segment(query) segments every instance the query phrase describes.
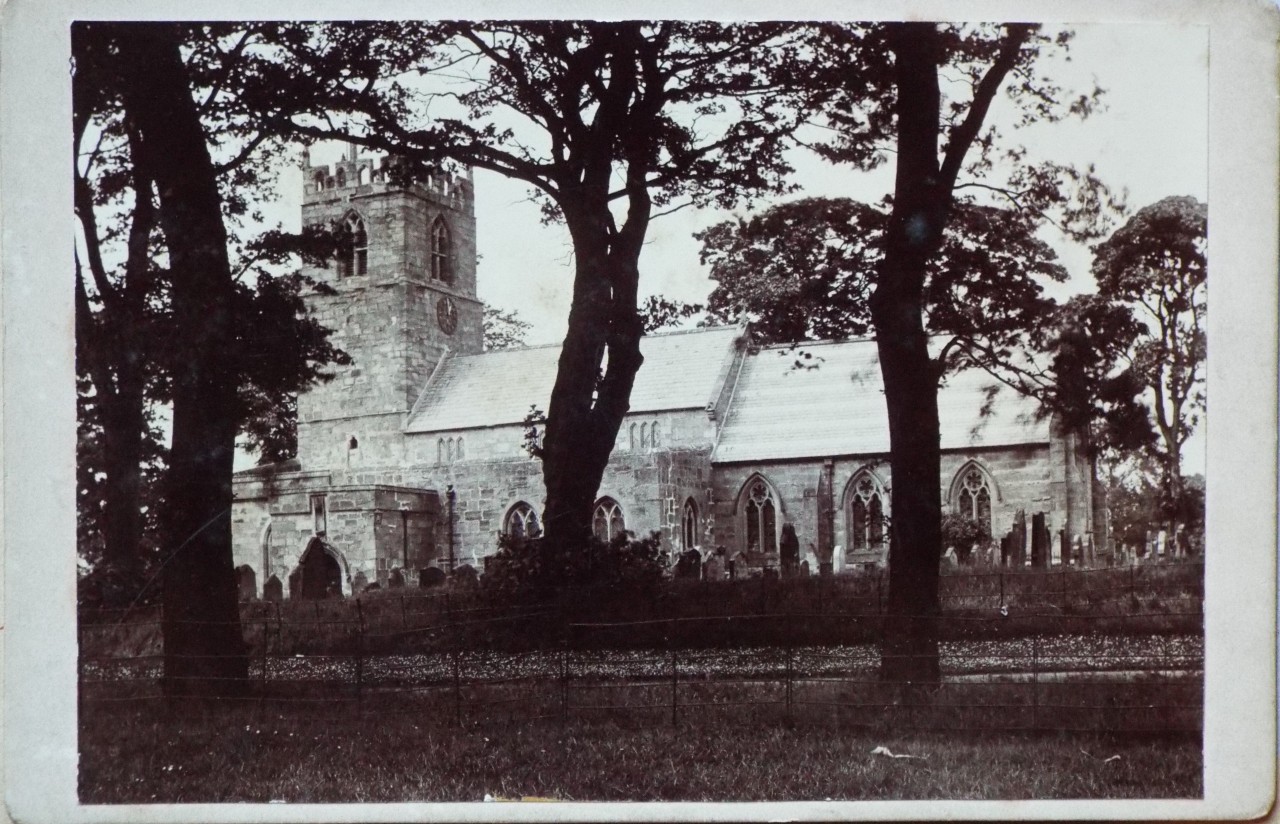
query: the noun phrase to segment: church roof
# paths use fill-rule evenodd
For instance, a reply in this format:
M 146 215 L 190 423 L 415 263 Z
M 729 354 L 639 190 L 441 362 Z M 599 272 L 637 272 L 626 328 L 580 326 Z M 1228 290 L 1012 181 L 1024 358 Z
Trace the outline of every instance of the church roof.
M 732 402 L 712 458 L 713 462 L 734 462 L 889 453 L 888 423 L 876 343 L 871 338 L 851 341 L 804 344 L 796 351 L 787 346 L 765 348 L 746 358 L 733 395 Z M 949 376 L 939 395 L 941 447 L 947 449 L 1048 442 L 1049 420 L 1036 420 L 1037 403 L 1004 387 L 985 416 L 982 411 L 995 380 L 979 369 Z M 812 368 L 795 368 L 797 360 Z
M 449 356 L 429 382 L 407 425 L 406 432 L 419 433 L 517 424 L 523 421 L 533 405 L 546 412 L 556 374 L 561 347 L 556 345 Z M 632 413 L 706 408 L 718 388 L 718 379 L 734 352 L 734 341 L 743 331 L 734 326 L 647 335 L 640 340 L 644 363 L 637 374 L 629 405 Z

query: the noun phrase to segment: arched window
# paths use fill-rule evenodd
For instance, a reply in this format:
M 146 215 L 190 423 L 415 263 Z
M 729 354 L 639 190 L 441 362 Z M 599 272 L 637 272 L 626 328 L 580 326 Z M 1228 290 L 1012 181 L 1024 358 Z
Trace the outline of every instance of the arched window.
M 505 518 L 503 530 L 506 535 L 518 538 L 537 538 L 541 533 L 536 511 L 528 503 L 521 501 L 515 504 L 509 509 Z
M 596 502 L 594 511 L 592 528 L 595 536 L 604 541 L 609 541 L 625 531 L 625 523 L 621 509 L 618 503 L 611 498 L 605 497 Z
M 457 440 L 456 449 L 456 460 L 460 461 L 464 459 L 464 443 L 463 439 L 460 435 Z
M 884 518 L 885 508 L 885 495 L 881 484 L 871 472 L 864 470 L 855 476 L 847 489 L 846 498 L 847 545 L 850 552 L 882 549 L 885 538 Z
M 760 477 L 755 477 L 744 490 L 744 500 L 741 509 L 744 521 L 744 534 L 748 551 L 776 552 L 778 547 L 778 522 L 777 513 L 778 505 L 773 492 L 769 485 Z
M 446 462 L 445 441 L 443 438 L 439 438 L 437 445 L 437 464 L 442 464 Z
M 446 441 L 446 458 L 447 462 L 452 463 L 455 459 L 455 442 L 453 438 L 448 438 Z
M 629 446 L 630 450 L 635 451 L 638 445 L 637 440 L 637 431 L 638 427 L 636 423 L 632 423 L 629 428 Z
M 324 191 L 325 177 L 325 173 L 322 171 L 317 171 L 313 177 L 314 191 L 319 192 Z
M 453 263 L 451 235 L 448 226 L 443 217 L 438 217 L 433 223 L 430 234 L 430 265 L 431 277 L 446 283 L 451 283 L 453 279 L 452 267 Z
M 657 420 L 651 422 L 650 429 L 650 446 L 655 448 L 659 446 L 658 427 Z
M 344 187 L 346 184 L 346 174 L 344 168 L 339 168 L 336 173 L 337 183 L 338 187 Z
M 368 185 L 371 181 L 371 169 L 367 165 L 360 168 L 358 175 L 359 175 L 358 180 L 360 185 Z
M 991 484 L 986 474 L 975 464 L 971 463 L 962 469 L 953 486 L 953 505 L 957 514 L 976 521 L 987 536 L 991 536 L 992 513 L 992 491 Z
M 692 548 L 698 544 L 698 512 L 696 502 L 690 497 L 684 504 L 682 513 L 681 536 L 682 549 L 686 551 Z
M 650 444 L 648 424 L 643 422 L 640 426 L 640 446 L 641 450 L 649 448 Z
M 342 229 L 344 243 L 338 254 L 338 274 L 341 278 L 367 274 L 368 252 L 368 238 L 363 220 L 357 213 L 351 212 L 344 218 Z

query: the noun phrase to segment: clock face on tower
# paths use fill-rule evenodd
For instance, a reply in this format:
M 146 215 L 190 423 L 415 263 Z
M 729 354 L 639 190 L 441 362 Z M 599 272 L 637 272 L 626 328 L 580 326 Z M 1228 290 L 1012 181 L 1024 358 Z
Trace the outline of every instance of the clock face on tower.
M 443 296 L 438 301 L 436 305 L 437 318 L 439 326 L 444 333 L 451 336 L 457 328 L 458 316 L 457 308 L 449 296 Z

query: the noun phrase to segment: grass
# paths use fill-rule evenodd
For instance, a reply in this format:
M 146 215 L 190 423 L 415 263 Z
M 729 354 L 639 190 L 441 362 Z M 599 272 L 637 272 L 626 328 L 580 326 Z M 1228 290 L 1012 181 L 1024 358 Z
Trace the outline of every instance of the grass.
M 80 791 L 81 803 L 480 801 L 487 794 L 511 798 L 535 796 L 571 801 L 669 800 L 696 801 L 766 801 L 771 800 L 1185 798 L 1203 795 L 1200 743 L 1193 737 L 1140 738 L 1074 734 L 1012 735 L 997 733 L 964 736 L 858 730 L 836 723 L 797 726 L 705 718 L 679 726 L 600 719 L 568 722 L 536 721 L 458 727 L 424 715 L 430 705 L 366 702 L 362 711 L 353 704 L 281 705 L 264 709 L 245 704 L 165 709 L 163 704 L 128 705 L 82 719 Z M 924 759 L 894 759 L 870 753 L 877 746 Z

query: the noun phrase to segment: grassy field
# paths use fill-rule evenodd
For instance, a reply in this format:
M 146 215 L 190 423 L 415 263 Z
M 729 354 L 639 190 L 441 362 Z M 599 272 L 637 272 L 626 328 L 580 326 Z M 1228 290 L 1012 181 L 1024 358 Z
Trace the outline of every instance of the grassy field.
M 1193 737 L 1125 738 L 1077 734 L 948 736 L 936 733 L 880 734 L 828 725 L 791 728 L 783 724 L 703 723 L 679 727 L 600 720 L 589 722 L 532 722 L 459 728 L 432 722 L 402 706 L 361 712 L 349 704 L 290 705 L 262 710 L 251 704 L 171 711 L 152 703 L 82 719 L 81 803 L 479 801 L 488 795 L 510 798 L 536 796 L 571 801 L 650 800 L 760 801 L 771 800 L 1184 798 L 1203 795 L 1200 741 Z M 871 753 L 880 747 L 921 758 L 897 759 Z

